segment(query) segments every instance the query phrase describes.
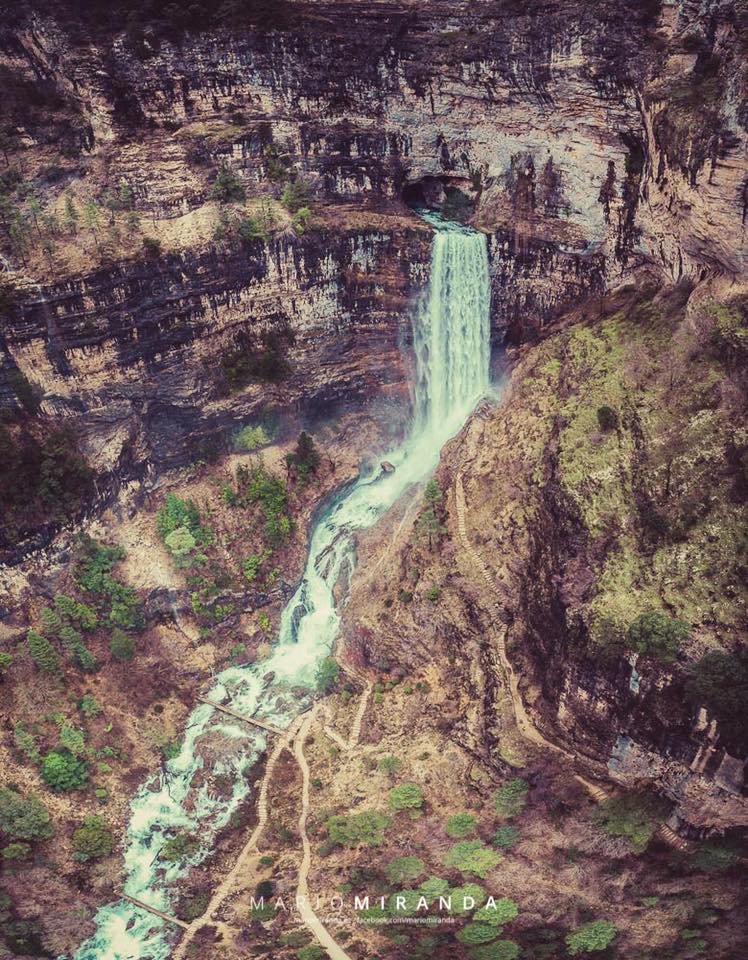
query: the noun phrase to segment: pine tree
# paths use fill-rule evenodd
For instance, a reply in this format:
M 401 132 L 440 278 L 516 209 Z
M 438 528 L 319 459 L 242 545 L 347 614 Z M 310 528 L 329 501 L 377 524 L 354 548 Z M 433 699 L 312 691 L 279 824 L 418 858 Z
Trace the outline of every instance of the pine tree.
M 42 672 L 55 673 L 59 671 L 59 658 L 55 649 L 49 641 L 44 636 L 33 630 L 29 630 L 27 637 L 27 642 L 30 655 L 36 664 Z

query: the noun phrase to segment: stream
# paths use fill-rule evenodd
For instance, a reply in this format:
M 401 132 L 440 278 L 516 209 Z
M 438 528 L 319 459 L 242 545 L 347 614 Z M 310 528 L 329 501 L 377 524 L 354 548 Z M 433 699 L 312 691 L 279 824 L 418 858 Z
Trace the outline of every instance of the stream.
M 383 456 L 396 468 L 391 472 L 370 468 L 328 504 L 312 531 L 306 566 L 299 586 L 282 613 L 278 639 L 269 658 L 254 664 L 228 667 L 215 678 L 206 696 L 285 729 L 313 700 L 317 667 L 333 651 L 341 619 L 333 592 L 342 576 L 349 582 L 355 566 L 355 531 L 371 528 L 411 485 L 424 481 L 436 467 L 442 445 L 459 430 L 489 385 L 489 311 L 490 287 L 485 236 L 426 212 L 423 216 L 435 228 L 428 298 L 412 321 L 416 373 L 413 385 L 413 422 L 407 439 Z M 180 753 L 142 785 L 133 799 L 125 843 L 125 893 L 169 913 L 177 880 L 211 853 L 216 835 L 252 793 L 247 771 L 264 753 L 269 735 L 202 704 L 190 713 Z M 102 907 L 96 915 L 96 933 L 79 948 L 74 960 L 168 960 L 174 927 L 121 898 Z M 196 835 L 201 847 L 189 860 L 169 863 L 158 858 L 164 844 L 177 830 Z

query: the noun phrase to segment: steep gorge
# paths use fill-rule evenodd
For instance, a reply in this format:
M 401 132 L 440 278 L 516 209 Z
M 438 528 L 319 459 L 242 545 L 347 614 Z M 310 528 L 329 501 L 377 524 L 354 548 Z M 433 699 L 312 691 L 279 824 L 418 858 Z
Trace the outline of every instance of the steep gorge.
M 358 572 L 343 626 L 344 651 L 385 675 L 449 666 L 456 704 L 442 705 L 438 729 L 495 770 L 510 770 L 514 755 L 496 646 L 497 630 L 506 643 L 528 711 L 543 734 L 576 754 L 583 773 L 629 788 L 651 787 L 670 802 L 670 825 L 695 842 L 745 826 L 745 735 L 689 687 L 692 666 L 712 649 L 739 656 L 746 628 L 744 577 L 746 293 L 746 11 L 741 3 L 471 3 L 290 0 L 187 25 L 154 11 L 129 20 L 83 17 L 71 6 L 15 5 L 0 32 L 0 69 L 9 89 L 3 126 L 0 424 L 13 472 L 16 446 L 65 428 L 73 460 L 62 460 L 60 483 L 80 477 L 81 497 L 48 509 L 44 491 L 2 526 L 11 641 L 38 604 L 28 594 L 40 584 L 48 596 L 73 534 L 113 505 L 104 528 L 122 531 L 122 516 L 147 514 L 175 469 L 223 460 L 241 427 L 272 421 L 284 444 L 299 427 L 346 431 L 330 444 L 324 491 L 351 480 L 355 463 L 403 434 L 410 406 L 412 311 L 428 277 L 432 231 L 411 209 L 428 207 L 485 232 L 489 263 L 493 373 L 508 373 L 500 404 L 483 406 L 445 450 L 437 476 L 445 492 L 435 550 L 418 535 L 413 504 L 359 546 L 377 559 L 376 573 Z M 688 623 L 691 633 L 675 658 L 665 662 L 631 651 L 627 627 L 651 608 Z M 461 565 L 453 487 L 464 476 L 469 538 L 495 578 L 495 595 L 484 595 Z M 168 603 L 189 615 L 189 592 L 182 585 L 149 594 L 149 608 L 168 618 Z M 267 592 L 275 612 L 298 576 L 301 530 L 279 587 Z M 237 619 L 200 648 L 227 647 Z M 234 594 L 218 597 L 259 609 L 269 601 Z M 181 680 L 179 723 L 195 679 Z M 102 877 L 86 903 L 96 907 L 106 884 Z M 499 601 L 498 623 L 484 612 Z

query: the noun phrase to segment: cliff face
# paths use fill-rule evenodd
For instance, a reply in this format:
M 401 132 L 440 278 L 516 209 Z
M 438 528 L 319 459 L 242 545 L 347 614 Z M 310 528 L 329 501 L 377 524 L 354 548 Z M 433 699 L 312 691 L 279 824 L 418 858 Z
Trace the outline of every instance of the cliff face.
M 473 223 L 489 235 L 494 341 L 516 344 L 543 336 L 573 303 L 586 303 L 576 321 L 591 316 L 605 290 L 645 271 L 656 281 L 731 283 L 744 277 L 746 82 L 741 11 L 733 5 L 570 3 L 557 8 L 522 3 L 283 3 L 249 21 L 180 26 L 163 19 L 121 23 L 82 21 L 66 8 L 17 12 L 2 33 L 3 73 L 9 85 L 3 218 L 7 250 L 3 290 L 3 401 L 40 410 L 43 417 L 71 424 L 102 492 L 123 479 L 202 458 L 236 428 L 272 408 L 310 415 L 403 392 L 406 376 L 399 347 L 408 334 L 408 313 L 428 270 L 428 230 L 407 205 L 425 205 Z M 565 626 L 567 605 L 590 590 L 612 534 L 590 528 L 563 496 L 549 495 L 523 535 L 536 541 L 520 616 L 549 664 L 543 690 L 563 720 L 570 634 L 588 635 L 590 624 Z M 653 494 L 642 485 L 638 454 L 627 465 L 628 496 L 651 526 Z M 556 432 L 541 455 L 554 491 Z M 645 447 L 646 427 L 632 414 L 631 444 Z M 609 701 L 621 678 L 598 664 L 590 675 L 605 673 Z M 575 574 L 561 592 L 553 571 L 570 563 Z M 586 547 L 570 559 L 560 554 L 580 537 Z M 553 387 L 562 398 L 579 387 L 566 379 Z M 560 353 L 543 374 L 548 385 L 565 356 Z M 584 688 L 587 667 L 579 660 L 577 688 Z M 629 612 L 617 607 L 611 619 L 620 626 Z
M 16 364 L 44 386 L 43 412 L 50 416 L 84 415 L 85 436 L 90 439 L 89 460 L 99 471 L 110 471 L 121 456 L 139 450 L 141 458 L 158 469 L 186 462 L 196 441 L 211 439 L 271 406 L 292 405 L 303 399 L 308 415 L 351 402 L 363 403 L 379 390 L 403 381 L 398 319 L 413 297 L 413 281 L 428 254 L 427 240 L 407 227 L 394 232 L 315 233 L 302 238 L 279 238 L 268 243 L 258 239 L 224 251 L 214 248 L 181 251 L 153 261 L 128 262 L 45 285 L 27 300 L 4 340 Z M 261 384 L 237 382 L 230 365 L 235 356 L 261 359 L 270 341 L 282 354 L 282 370 Z
M 3 73 L 8 83 L 4 228 L 8 241 L 2 394 L 10 404 L 20 374 L 42 395 L 43 413 L 73 419 L 97 470 L 118 475 L 190 460 L 203 441 L 252 413 L 271 396 L 281 404 L 354 402 L 404 378 L 394 347 L 407 328 L 414 280 L 422 282 L 428 257 L 425 235 L 402 201 L 438 205 L 489 232 L 493 279 L 492 311 L 496 342 L 531 339 L 570 304 L 601 291 L 646 262 L 673 279 L 716 271 L 735 276 L 743 265 L 745 73 L 740 66 L 740 14 L 708 4 L 564 4 L 563 9 L 523 4 L 298 2 L 277 4 L 247 21 L 180 26 L 166 18 L 122 21 L 82 17 L 63 5 L 52 17 L 42 2 L 31 13 L 18 8 L 2 32 Z M 295 372 L 282 385 L 221 397 L 214 374 L 231 352 L 262 350 L 262 338 L 282 328 Z M 214 183 L 222 167 L 236 177 L 249 205 L 272 205 L 272 226 L 247 243 L 226 229 L 226 210 L 240 195 L 217 197 Z M 305 180 L 314 212 L 304 234 L 276 202 L 290 176 Z M 142 254 L 143 235 L 160 245 L 161 254 Z
M 746 679 L 742 646 L 747 622 L 739 531 L 745 523 L 746 475 L 741 461 L 745 351 L 730 346 L 726 329 L 745 330 L 745 297 L 720 306 L 717 291 L 681 287 L 666 294 L 632 290 L 603 305 L 602 318 L 577 316 L 577 324 L 524 352 L 512 374 L 501 408 L 474 420 L 446 457 L 445 476 L 465 475 L 470 537 L 494 574 L 501 621 L 490 629 L 503 633 L 537 725 L 572 752 L 588 770 L 631 788 L 652 785 L 675 802 L 673 825 L 692 837 L 748 823 L 744 776 L 746 728 L 740 717 Z M 652 610 L 660 614 L 659 624 L 674 631 L 672 644 L 636 628 Z M 704 682 L 715 657 L 726 667 L 715 684 Z M 499 708 L 489 696 L 484 720 L 489 728 Z

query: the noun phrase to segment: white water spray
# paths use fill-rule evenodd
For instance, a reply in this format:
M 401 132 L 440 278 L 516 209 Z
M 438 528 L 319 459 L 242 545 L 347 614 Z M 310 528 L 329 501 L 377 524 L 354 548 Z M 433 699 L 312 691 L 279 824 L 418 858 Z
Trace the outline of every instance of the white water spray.
M 333 591 L 342 574 L 353 572 L 355 531 L 370 528 L 410 485 L 424 480 L 436 466 L 442 445 L 459 429 L 489 384 L 489 278 L 485 237 L 427 213 L 426 217 L 435 227 L 428 306 L 415 318 L 414 335 L 416 366 L 413 427 L 407 441 L 386 456 L 396 469 L 392 473 L 370 472 L 336 497 L 314 527 L 304 577 L 282 615 L 278 642 L 269 660 L 246 667 L 231 667 L 219 674 L 208 697 L 284 728 L 308 704 L 312 694 L 294 697 L 290 688 L 313 686 L 318 665 L 332 650 L 341 624 Z M 165 770 L 147 781 L 132 801 L 125 856 L 125 892 L 161 910 L 169 911 L 169 889 L 187 868 L 208 856 L 215 836 L 249 794 L 245 767 L 257 761 L 266 745 L 266 735 L 238 721 L 232 723 L 205 704 L 191 712 L 180 754 L 165 765 Z M 97 915 L 97 931 L 77 952 L 75 960 L 168 960 L 171 950 L 165 922 L 121 899 L 102 908 Z M 158 858 L 165 841 L 177 829 L 198 835 L 202 850 L 186 864 L 166 864 Z M 230 797 L 219 798 L 211 789 L 211 779 L 220 774 L 234 783 Z M 233 741 L 216 756 L 209 735 L 218 733 Z

